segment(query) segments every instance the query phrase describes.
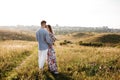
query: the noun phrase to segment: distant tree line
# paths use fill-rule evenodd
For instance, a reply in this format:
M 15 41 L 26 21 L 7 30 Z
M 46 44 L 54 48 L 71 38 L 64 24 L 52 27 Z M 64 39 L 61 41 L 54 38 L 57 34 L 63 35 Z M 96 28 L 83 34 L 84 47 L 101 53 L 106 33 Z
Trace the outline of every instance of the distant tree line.
M 56 34 L 65 34 L 77 32 L 96 32 L 101 33 L 106 32 L 115 33 L 119 33 L 120 31 L 120 29 L 111 29 L 106 26 L 102 26 L 104 27 L 54 27 L 54 30 Z
M 107 27 L 109 26 L 97 27 L 81 27 L 77 26 L 79 27 L 76 27 L 72 26 L 74 27 L 66 26 L 60 26 L 62 27 L 58 26 L 53 26 L 53 27 L 55 34 L 67 34 L 77 32 L 97 32 L 101 33 L 105 32 L 118 33 L 120 32 L 120 29 L 113 29 Z M 29 26 L 18 25 L 16 26 L 0 26 L 0 29 L 15 29 L 23 31 L 29 31 L 34 33 L 38 28 L 39 30 L 39 26 L 33 26 L 35 25 Z

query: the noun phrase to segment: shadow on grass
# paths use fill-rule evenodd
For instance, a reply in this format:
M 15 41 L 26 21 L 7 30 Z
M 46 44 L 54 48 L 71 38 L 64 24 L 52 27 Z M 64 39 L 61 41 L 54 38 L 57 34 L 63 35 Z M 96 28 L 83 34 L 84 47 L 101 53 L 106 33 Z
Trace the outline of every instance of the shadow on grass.
M 70 78 L 68 74 L 64 73 L 60 73 L 56 75 L 51 73 L 47 71 L 48 72 L 44 72 L 43 75 L 45 76 L 45 80 L 72 80 L 74 79 Z

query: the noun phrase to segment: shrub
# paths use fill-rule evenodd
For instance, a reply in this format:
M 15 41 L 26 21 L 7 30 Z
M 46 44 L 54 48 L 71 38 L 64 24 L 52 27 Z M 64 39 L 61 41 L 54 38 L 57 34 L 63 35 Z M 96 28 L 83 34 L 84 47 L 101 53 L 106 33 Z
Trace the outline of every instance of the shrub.
M 68 43 L 72 44 L 72 42 L 67 40 L 64 40 L 64 43 Z
M 64 41 L 59 44 L 62 45 L 72 44 L 72 42 L 67 40 L 64 40 Z
M 103 46 L 103 43 L 97 42 L 84 42 L 81 41 L 80 40 L 79 45 L 88 46 L 100 47 Z

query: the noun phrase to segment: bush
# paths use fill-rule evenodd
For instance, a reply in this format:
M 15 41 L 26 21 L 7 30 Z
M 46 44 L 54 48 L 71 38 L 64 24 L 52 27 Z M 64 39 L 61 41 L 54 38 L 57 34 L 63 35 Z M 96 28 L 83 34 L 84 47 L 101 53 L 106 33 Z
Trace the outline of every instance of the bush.
M 64 43 L 68 43 L 72 44 L 72 42 L 67 40 L 64 40 Z
M 103 46 L 103 43 L 97 42 L 84 42 L 81 41 L 80 40 L 79 45 L 88 46 L 100 47 Z
M 59 44 L 62 45 L 72 44 L 72 42 L 67 40 L 64 40 L 64 41 Z

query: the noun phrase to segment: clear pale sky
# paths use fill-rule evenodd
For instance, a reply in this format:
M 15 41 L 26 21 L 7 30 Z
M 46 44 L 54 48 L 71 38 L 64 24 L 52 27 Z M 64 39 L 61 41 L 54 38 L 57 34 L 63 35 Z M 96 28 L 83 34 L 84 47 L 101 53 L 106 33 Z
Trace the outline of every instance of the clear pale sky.
M 17 24 L 24 25 L 39 25 L 41 20 L 46 20 L 49 24 L 54 25 L 59 24 L 57 25 L 66 26 L 108 26 L 112 28 L 120 28 L 120 0 L 0 0 L 0 25 L 9 25 L 7 26 L 14 25 L 19 25 Z

